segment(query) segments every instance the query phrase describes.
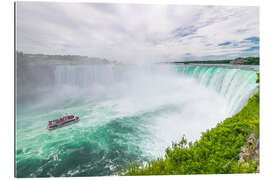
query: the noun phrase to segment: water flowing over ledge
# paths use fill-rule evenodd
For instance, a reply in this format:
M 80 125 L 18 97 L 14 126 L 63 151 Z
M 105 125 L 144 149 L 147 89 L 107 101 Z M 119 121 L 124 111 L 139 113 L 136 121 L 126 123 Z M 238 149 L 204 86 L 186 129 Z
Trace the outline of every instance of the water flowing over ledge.
M 195 140 L 200 137 L 200 133 L 211 127 L 215 127 L 217 123 L 232 115 L 241 109 L 248 99 L 256 90 L 256 72 L 241 70 L 210 67 L 174 66 L 169 65 L 143 66 L 111 65 L 75 66 L 30 66 L 25 69 L 18 80 L 18 96 L 24 97 L 17 108 L 16 133 L 16 155 L 17 177 L 78 176 L 90 176 L 109 175 L 117 173 L 119 168 L 131 161 L 148 161 L 164 155 L 164 150 L 172 141 L 178 140 L 184 133 L 189 140 Z M 46 129 L 47 122 L 60 116 L 67 112 L 80 116 L 81 122 L 71 127 L 64 128 L 49 133 Z
M 228 69 L 219 67 L 199 66 L 181 66 L 181 65 L 177 67 L 178 72 L 182 73 L 190 78 L 195 78 L 200 84 L 209 88 L 213 89 L 228 100 L 229 104 L 228 105 L 229 110 L 228 112 L 230 116 L 236 113 L 246 104 L 248 99 L 257 91 L 257 87 L 256 82 L 257 77 L 256 72 L 247 70 L 235 69 Z

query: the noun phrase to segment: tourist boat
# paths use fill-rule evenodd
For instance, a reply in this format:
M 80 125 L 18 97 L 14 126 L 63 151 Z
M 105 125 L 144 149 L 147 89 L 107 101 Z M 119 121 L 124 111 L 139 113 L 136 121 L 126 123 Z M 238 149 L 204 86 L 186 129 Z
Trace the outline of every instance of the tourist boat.
M 77 116 L 71 115 L 67 115 L 69 116 L 65 116 L 59 119 L 54 120 L 50 121 L 48 121 L 48 130 L 53 130 L 59 128 L 75 123 L 79 121 L 79 117 Z

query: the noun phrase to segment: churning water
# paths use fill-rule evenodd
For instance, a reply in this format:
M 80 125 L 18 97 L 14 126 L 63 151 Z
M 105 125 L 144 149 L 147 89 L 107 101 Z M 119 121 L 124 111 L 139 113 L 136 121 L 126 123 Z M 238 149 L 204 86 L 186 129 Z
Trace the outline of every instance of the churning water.
M 199 138 L 201 132 L 213 127 L 219 122 L 239 111 L 256 90 L 256 72 L 250 71 L 212 67 L 201 67 L 165 65 L 138 66 L 125 65 L 59 66 L 28 66 L 18 78 L 16 132 L 16 177 L 80 176 L 100 176 L 117 174 L 120 168 L 126 166 L 130 161 L 137 162 L 145 162 L 164 155 L 165 149 L 173 141 L 180 140 L 183 134 L 190 140 L 195 140 Z M 49 120 L 57 119 L 67 113 L 78 115 L 81 119 L 79 123 L 52 131 L 48 131 L 46 127 Z

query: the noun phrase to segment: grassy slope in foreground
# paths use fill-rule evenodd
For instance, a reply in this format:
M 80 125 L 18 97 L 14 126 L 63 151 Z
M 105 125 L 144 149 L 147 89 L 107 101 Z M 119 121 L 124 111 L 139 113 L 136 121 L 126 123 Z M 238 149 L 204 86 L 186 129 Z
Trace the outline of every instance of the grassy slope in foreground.
M 242 146 L 244 146 L 249 136 L 253 131 L 258 138 L 259 131 L 259 92 L 258 92 L 250 98 L 247 105 L 238 113 L 232 117 L 226 119 L 215 127 L 202 133 L 201 139 L 193 143 L 188 143 L 184 136 L 181 141 L 177 143 L 172 143 L 172 147 L 166 148 L 166 153 L 164 158 L 159 158 L 149 163 L 145 166 L 141 167 L 137 164 L 129 164 L 128 167 L 120 172 L 121 175 L 166 175 L 189 174 L 202 174 L 235 173 L 249 173 L 256 172 L 256 161 L 250 161 L 248 166 L 242 163 L 238 164 L 239 154 Z

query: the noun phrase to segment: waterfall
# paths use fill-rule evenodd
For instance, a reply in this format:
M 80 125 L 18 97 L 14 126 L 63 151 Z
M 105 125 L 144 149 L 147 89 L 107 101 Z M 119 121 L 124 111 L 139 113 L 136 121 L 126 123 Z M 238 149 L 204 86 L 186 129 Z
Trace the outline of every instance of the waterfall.
M 221 95 L 225 97 L 229 103 L 228 114 L 232 115 L 236 113 L 246 104 L 248 99 L 257 89 L 256 82 L 257 76 L 255 71 L 214 67 L 196 66 L 181 66 L 176 66 L 176 70 L 179 76 L 183 75 L 187 78 L 195 79 L 201 85 L 213 89 Z M 64 84 L 74 86 L 81 88 L 92 88 L 98 84 L 108 88 L 118 83 L 128 83 L 141 78 L 149 79 L 149 73 L 153 77 L 160 75 L 165 76 L 171 72 L 169 72 L 163 69 L 165 68 L 158 65 L 154 66 L 143 66 L 145 67 L 137 66 L 111 65 L 93 65 L 89 66 L 58 66 L 55 70 L 55 85 Z
M 197 82 L 203 86 L 213 89 L 217 92 L 222 96 L 226 98 L 228 102 L 228 112 L 229 116 L 230 116 L 240 111 L 241 108 L 246 104 L 249 97 L 253 95 L 257 90 L 256 80 L 257 78 L 256 72 L 254 71 L 236 69 L 222 68 L 215 67 L 195 66 L 178 66 L 177 71 L 181 74 L 185 75 L 187 78 L 191 78 L 196 79 Z
M 68 176 L 72 173 L 75 176 L 87 175 L 91 176 L 104 175 L 111 175 L 118 172 L 119 168 L 131 161 L 149 161 L 164 156 L 165 150 L 172 142 L 177 142 L 184 134 L 189 141 L 198 140 L 203 132 L 237 112 L 246 104 L 249 97 L 257 90 L 256 83 L 257 76 L 255 71 L 250 71 L 213 67 L 162 65 L 113 65 L 65 65 L 43 66 L 28 66 L 18 79 L 18 92 L 23 98 L 21 104 L 17 104 L 16 125 L 16 157 L 17 173 L 19 177 L 39 176 Z M 51 132 L 46 129 L 48 120 L 59 118 L 66 113 L 78 115 L 81 119 L 79 123 Z

